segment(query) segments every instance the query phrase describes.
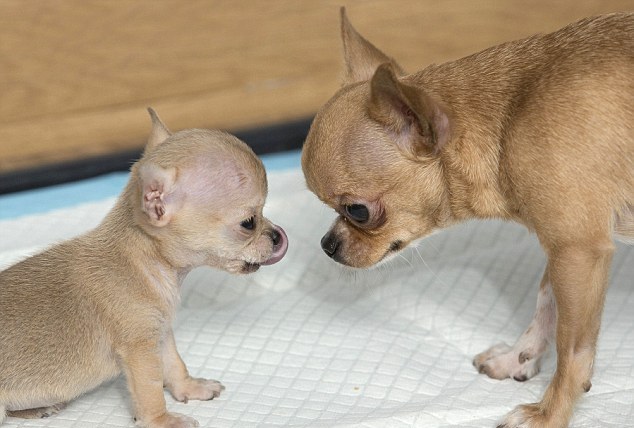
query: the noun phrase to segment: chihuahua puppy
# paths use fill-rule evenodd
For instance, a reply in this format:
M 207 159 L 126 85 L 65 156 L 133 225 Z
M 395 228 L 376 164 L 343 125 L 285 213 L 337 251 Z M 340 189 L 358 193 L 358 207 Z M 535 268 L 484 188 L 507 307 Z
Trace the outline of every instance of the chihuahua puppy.
M 407 74 L 397 63 L 358 34 L 341 11 L 341 28 L 346 68 L 344 85 L 316 115 L 303 149 L 302 165 L 309 189 L 340 214 L 321 241 L 322 248 L 334 261 L 361 269 L 379 263 L 430 232 L 471 218 L 515 220 L 536 233 L 549 259 L 541 283 L 534 319 L 514 346 L 497 345 L 474 358 L 478 371 L 496 379 L 511 377 L 522 382 L 538 373 L 540 359 L 550 342 L 557 342 L 557 370 L 541 401 L 517 407 L 506 416 L 499 427 L 529 428 L 567 427 L 576 398 L 590 389 L 594 357 L 616 234 L 632 241 L 634 232 L 634 13 L 617 13 L 582 20 L 553 33 L 506 43 L 449 63 L 431 66 L 413 74 Z
M 282 259 L 289 245 L 285 232 L 261 215 L 267 192 L 266 176 L 262 163 L 248 146 L 234 136 L 219 131 L 191 129 L 171 134 L 153 110 L 149 109 L 152 120 L 152 130 L 142 158 L 132 166 L 129 182 L 113 208 L 96 229 L 21 262 L 0 273 L 0 423 L 7 415 L 22 417 L 42 417 L 57 412 L 64 404 L 124 372 L 132 399 L 137 425 L 154 428 L 182 428 L 199 426 L 193 418 L 167 411 L 163 387 L 178 401 L 214 399 L 225 388 L 217 381 L 191 377 L 177 351 L 171 325 L 178 302 L 181 283 L 191 268 L 206 265 L 237 274 L 253 273 L 262 265 L 270 265 Z

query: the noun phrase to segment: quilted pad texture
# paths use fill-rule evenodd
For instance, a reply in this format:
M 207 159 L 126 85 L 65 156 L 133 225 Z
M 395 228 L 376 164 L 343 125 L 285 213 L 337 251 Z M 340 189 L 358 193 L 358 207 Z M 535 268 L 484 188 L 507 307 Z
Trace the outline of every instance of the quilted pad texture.
M 554 351 L 549 352 L 540 374 L 526 383 L 493 380 L 477 373 L 470 363 L 474 355 L 499 342 L 513 343 L 531 321 L 545 258 L 535 237 L 518 225 L 499 222 L 474 222 L 432 235 L 384 266 L 368 271 L 346 270 L 325 257 L 318 242 L 336 215 L 307 191 L 299 169 L 269 173 L 270 190 L 265 214 L 288 232 L 290 244 L 286 259 L 249 276 L 233 276 L 204 267 L 191 272 L 184 286 L 175 331 L 179 351 L 193 376 L 219 379 L 227 389 L 216 401 L 177 403 L 166 393 L 168 409 L 195 417 L 205 427 L 492 427 L 517 404 L 539 400 L 554 370 Z M 618 244 L 600 337 L 592 390 L 579 401 L 571 427 L 634 427 L 634 248 Z M 0 269 L 34 252 L 95 226 L 113 203 L 111 199 L 0 222 Z M 133 427 L 129 398 L 123 377 L 80 397 L 56 416 L 40 420 L 6 419 L 6 428 L 29 427 Z

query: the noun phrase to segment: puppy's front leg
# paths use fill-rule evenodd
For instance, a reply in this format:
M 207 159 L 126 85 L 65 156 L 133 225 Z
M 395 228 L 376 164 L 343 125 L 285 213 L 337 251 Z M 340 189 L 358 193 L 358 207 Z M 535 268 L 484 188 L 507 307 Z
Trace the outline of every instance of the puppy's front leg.
M 519 406 L 507 415 L 500 427 L 507 428 L 561 428 L 567 426 L 576 400 L 582 393 L 590 389 L 596 345 L 607 286 L 608 273 L 613 251 L 613 244 L 607 238 L 602 242 L 595 242 L 584 245 L 554 245 L 549 252 L 548 274 L 552 285 L 557 307 L 557 370 L 540 403 Z
M 189 400 L 210 400 L 218 397 L 225 388 L 221 383 L 215 380 L 210 380 L 199 378 L 192 378 L 189 374 L 186 367 L 177 350 L 174 338 L 173 331 L 170 329 L 165 338 L 162 351 L 163 359 L 163 369 L 164 385 L 176 400 L 186 403 Z
M 124 372 L 126 376 L 129 389 L 132 397 L 137 425 L 148 428 L 188 428 L 200 426 L 195 419 L 180 414 L 167 412 L 163 389 L 163 372 L 161 346 L 158 340 L 149 340 L 129 345 L 120 352 Z

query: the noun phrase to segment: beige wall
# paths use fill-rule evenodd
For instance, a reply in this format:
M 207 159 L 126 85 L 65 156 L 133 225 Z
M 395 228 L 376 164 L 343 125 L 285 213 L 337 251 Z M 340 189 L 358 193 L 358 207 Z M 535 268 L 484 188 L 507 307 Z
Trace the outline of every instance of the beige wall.
M 555 29 L 580 17 L 611 11 L 634 9 L 634 0 L 498 0 L 319 1 L 315 0 L 206 1 L 158 0 L 150 1 L 0 0 L 0 172 L 46 163 L 141 146 L 149 127 L 145 106 L 154 106 L 172 129 L 195 126 L 234 129 L 310 116 L 338 88 L 341 65 L 338 7 L 345 3 L 351 20 L 361 33 L 413 71 L 429 63 L 452 59 L 506 40 Z

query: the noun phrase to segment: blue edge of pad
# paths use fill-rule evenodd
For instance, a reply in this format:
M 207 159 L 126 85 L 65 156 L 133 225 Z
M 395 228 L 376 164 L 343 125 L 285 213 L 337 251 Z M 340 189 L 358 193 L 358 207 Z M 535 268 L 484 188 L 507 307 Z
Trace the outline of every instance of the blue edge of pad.
M 0 221 L 27 215 L 31 215 L 84 203 L 92 202 L 111 197 L 117 196 L 122 190 L 127 181 L 128 172 L 116 172 L 75 182 L 4 195 L 0 196 Z M 260 156 L 268 172 L 277 171 L 299 167 L 301 154 L 300 150 L 262 155 Z

